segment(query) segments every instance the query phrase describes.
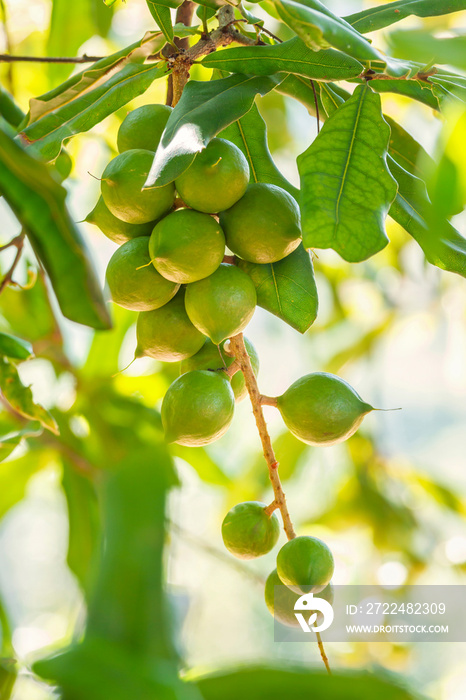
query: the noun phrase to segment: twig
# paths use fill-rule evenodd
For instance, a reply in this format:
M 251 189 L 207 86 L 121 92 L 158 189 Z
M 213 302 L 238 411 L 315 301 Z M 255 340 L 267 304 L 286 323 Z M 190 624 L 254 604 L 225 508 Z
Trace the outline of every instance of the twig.
M 277 398 L 275 397 L 271 397 L 264 395 L 260 395 L 260 401 L 261 405 L 266 405 L 270 406 L 277 407 Z
M 262 405 L 276 405 L 276 398 L 268 397 L 260 394 L 256 378 L 244 342 L 243 334 L 241 333 L 229 339 L 229 345 L 224 348 L 227 353 L 235 357 L 244 375 L 245 380 L 263 449 L 264 456 L 266 460 L 274 493 L 274 500 L 265 510 L 270 516 L 273 511 L 279 509 L 281 513 L 285 531 L 289 540 L 294 539 L 296 535 L 287 506 L 285 496 L 278 473 L 278 467 L 262 409 Z M 331 674 L 329 663 L 320 634 L 316 633 L 317 642 L 322 660 L 329 674 Z
M 418 80 L 428 82 L 428 78 L 437 73 L 438 70 L 434 65 L 429 71 L 422 70 L 413 75 L 394 76 L 386 74 L 382 72 L 378 72 L 372 68 L 368 68 L 361 73 L 358 77 L 358 79 L 362 79 L 368 81 L 374 80 L 409 81 Z
M 252 23 L 246 18 L 239 19 L 235 20 L 234 19 L 234 23 L 242 23 L 251 24 L 259 33 L 263 32 L 273 38 L 277 43 L 283 43 L 283 40 L 274 34 L 269 30 L 257 23 Z
M 106 57 L 100 56 L 89 56 L 85 54 L 77 57 L 52 57 L 30 56 L 22 55 L 0 54 L 0 62 L 10 63 L 17 62 L 26 62 L 49 63 L 71 63 L 75 64 L 96 62 Z
M 1 246 L 0 247 L 0 252 L 1 252 L 13 246 L 17 247 L 17 241 L 18 237 L 14 237 L 13 239 L 8 242 L 8 243 Z
M 224 371 L 230 379 L 239 371 L 241 371 L 241 368 L 238 362 L 235 360 L 228 368 L 224 369 Z
M 323 643 L 321 637 L 320 632 L 316 632 L 317 643 L 318 645 L 322 660 L 324 664 L 329 675 L 331 675 L 331 671 L 328 658 L 325 651 Z
M 268 35 L 273 38 L 273 39 L 279 43 L 284 43 L 282 42 L 284 41 L 274 34 L 269 30 L 262 26 L 258 25 L 252 25 L 254 26 L 258 26 L 260 31 Z
M 245 346 L 243 335 L 241 333 L 229 339 L 229 348 L 224 350 L 229 354 L 235 357 L 243 372 L 253 411 L 262 444 L 264 456 L 268 466 L 270 479 L 274 493 L 274 509 L 279 509 L 281 513 L 285 532 L 289 540 L 295 538 L 296 536 L 286 502 L 285 494 L 283 490 L 278 472 L 278 466 L 261 406 L 261 396 L 248 353 Z
M 15 284 L 12 278 L 15 270 L 20 260 L 24 244 L 25 232 L 23 231 L 11 241 L 0 249 L 0 251 L 11 246 L 15 246 L 17 249 L 15 257 L 12 264 L 4 277 L 0 283 L 0 295 L 7 285 L 11 284 Z

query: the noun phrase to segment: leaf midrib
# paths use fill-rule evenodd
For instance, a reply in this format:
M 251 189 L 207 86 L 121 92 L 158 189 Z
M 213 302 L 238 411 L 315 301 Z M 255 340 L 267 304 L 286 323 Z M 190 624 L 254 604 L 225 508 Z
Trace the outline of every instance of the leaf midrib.
M 309 62 L 304 60 L 287 58 L 285 57 L 261 56 L 256 56 L 254 60 L 267 60 L 292 64 L 295 63 L 302 64 L 313 67 L 315 66 L 328 69 L 337 68 L 343 68 L 346 66 L 339 66 L 334 64 L 326 63 Z M 238 57 L 228 58 L 222 57 L 221 53 L 217 58 L 212 57 L 207 61 L 203 61 L 203 64 L 207 66 L 210 64 L 240 61 L 244 62 L 250 60 L 250 58 Z
M 336 238 L 337 230 L 339 223 L 339 211 L 340 203 L 346 183 L 346 175 L 348 170 L 354 147 L 362 109 L 367 93 L 368 95 L 367 89 L 361 91 L 361 99 L 360 99 L 356 116 L 356 120 L 351 141 L 347 159 L 345 165 L 341 179 L 341 184 L 340 189 L 335 206 L 335 223 L 333 237 Z

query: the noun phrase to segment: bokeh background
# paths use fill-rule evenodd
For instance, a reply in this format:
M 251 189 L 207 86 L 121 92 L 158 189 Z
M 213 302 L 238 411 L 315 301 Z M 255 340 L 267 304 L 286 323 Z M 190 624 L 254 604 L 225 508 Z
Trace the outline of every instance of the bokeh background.
M 311 448 L 297 441 L 285 429 L 277 410 L 265 408 L 281 467 L 289 507 L 299 533 L 319 536 L 330 545 L 336 560 L 335 583 L 448 584 L 466 583 L 466 531 L 464 518 L 466 491 L 466 281 L 427 264 L 418 245 L 392 221 L 388 220 L 389 247 L 367 262 L 349 265 L 331 251 L 318 251 L 314 262 L 320 303 L 319 318 L 304 337 L 258 307 L 246 334 L 255 344 L 261 359 L 259 382 L 262 393 L 277 396 L 304 373 L 321 370 L 337 373 L 354 386 L 364 399 L 378 407 L 403 410 L 371 413 L 353 439 L 332 448 Z M 257 660 L 292 659 L 314 666 L 321 663 L 317 648 L 308 644 L 281 644 L 273 642 L 273 621 L 263 603 L 263 582 L 274 566 L 274 553 L 251 563 L 239 563 L 223 549 L 219 527 L 228 508 L 244 499 L 272 500 L 249 402 L 239 404 L 230 433 L 201 453 L 176 459 L 182 484 L 172 495 L 170 509 L 171 529 L 167 565 L 170 598 L 178 618 L 178 639 L 187 669 L 207 669 Z M 14 654 L 24 665 L 13 700 L 51 700 L 53 691 L 33 678 L 27 668 L 51 646 L 59 649 L 81 633 L 86 616 L 79 584 L 67 565 L 68 519 L 60 462 L 44 452 L 26 463 L 21 446 L 0 467 L 0 632 L 11 637 Z M 131 361 L 135 346 L 135 313 L 114 309 L 115 330 L 93 339 L 93 332 L 62 319 L 45 339 L 42 356 L 20 366 L 23 383 L 31 384 L 36 401 L 69 414 L 69 431 L 83 440 L 95 429 L 79 411 L 79 396 L 87 388 L 82 369 L 94 382 L 111 384 L 121 395 L 138 398 L 155 408 L 180 368 L 142 359 L 112 380 L 108 351 L 117 353 L 119 369 Z M 111 13 L 91 17 L 88 1 L 80 0 L 76 23 L 59 36 L 50 32 L 51 0 L 3 0 L 7 31 L 0 36 L 0 49 L 26 55 L 106 55 L 140 38 L 152 23 L 144 0 L 118 2 Z M 327 652 L 333 667 L 358 668 L 384 667 L 436 700 L 459 700 L 466 697 L 465 644 L 381 644 L 329 644 Z M 116 132 L 127 107 L 68 144 L 74 167 L 67 183 L 69 206 L 76 221 L 82 221 L 98 199 L 98 178 L 109 159 L 116 154 Z M 298 103 L 273 92 L 257 102 L 267 123 L 269 146 L 281 171 L 297 185 L 296 158 L 316 135 L 316 120 Z M 23 63 L 0 66 L 0 78 L 26 112 L 30 97 L 44 93 L 69 75 L 73 68 Z M 382 95 L 384 110 L 398 121 L 434 155 L 443 120 L 426 107 L 395 95 Z M 104 284 L 105 267 L 115 246 L 90 224 L 80 224 Z M 403 29 L 423 27 L 442 36 L 464 27 L 464 12 L 442 18 L 404 20 Z M 19 232 L 13 216 L 2 203 L 0 245 Z M 130 106 L 165 101 L 164 85 L 158 82 Z M 371 3 L 343 1 L 326 2 L 333 11 L 348 15 Z M 18 305 L 19 292 L 9 290 L 0 297 L 0 309 L 6 318 Z M 41 339 L 37 316 L 24 314 L 24 336 Z M 64 339 L 60 371 L 50 357 L 53 334 Z M 381 49 L 390 42 L 390 27 L 377 37 Z M 465 217 L 460 214 L 454 223 L 465 234 Z M 10 254 L 4 252 L 0 264 L 6 270 Z M 26 263 L 18 274 L 25 281 Z

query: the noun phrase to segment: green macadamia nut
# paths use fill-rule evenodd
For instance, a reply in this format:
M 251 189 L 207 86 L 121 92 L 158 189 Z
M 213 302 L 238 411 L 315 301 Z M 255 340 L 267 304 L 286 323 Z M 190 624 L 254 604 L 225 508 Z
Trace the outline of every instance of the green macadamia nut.
M 365 415 L 373 410 L 373 407 L 363 401 L 353 388 L 341 378 L 325 372 L 318 372 L 303 376 L 291 385 L 282 396 L 277 397 L 277 405 L 284 421 L 291 433 L 307 444 L 328 446 L 342 441 L 354 434 L 360 425 Z
M 224 518 L 222 525 L 222 535 L 225 546 L 232 554 L 241 559 L 251 559 L 261 556 L 270 552 L 277 542 L 280 530 L 278 517 L 275 513 L 267 514 L 266 510 L 266 504 L 255 501 L 239 503 L 231 509 Z
M 312 592 L 319 593 L 330 581 L 334 572 L 334 562 L 332 554 L 327 545 L 320 539 L 309 536 L 301 536 L 288 541 L 279 551 L 277 557 L 277 571 L 281 581 L 293 591 L 302 594 Z
M 202 446 L 210 443 L 218 439 L 228 430 L 233 418 L 235 401 L 232 389 L 228 380 L 224 373 L 199 370 L 195 370 L 182 375 L 171 384 L 164 397 L 161 412 L 163 425 L 167 442 L 174 442 L 187 446 Z

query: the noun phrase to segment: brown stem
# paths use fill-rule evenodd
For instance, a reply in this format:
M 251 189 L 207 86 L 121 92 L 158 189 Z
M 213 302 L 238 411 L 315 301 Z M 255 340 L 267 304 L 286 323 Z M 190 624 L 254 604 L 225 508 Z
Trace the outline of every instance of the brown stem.
M 260 33 L 262 32 L 273 38 L 277 43 L 283 43 L 283 40 L 264 27 L 259 25 L 253 25 L 253 26 L 258 28 Z
M 264 509 L 264 512 L 269 516 L 271 516 L 272 513 L 279 508 L 279 504 L 274 500 L 271 504 Z
M 276 408 L 277 406 L 277 397 L 272 397 L 260 394 L 260 401 L 261 405 L 265 405 L 272 406 Z
M 185 0 L 178 8 L 176 14 L 176 23 L 180 23 L 186 26 L 190 26 L 191 24 L 194 11 L 195 7 L 195 3 L 190 0 Z M 186 50 L 189 48 L 189 37 L 184 37 L 182 38 L 178 37 L 174 40 L 176 44 L 179 49 Z
M 191 0 L 185 0 L 177 9 L 175 22 L 190 26 L 195 6 Z M 174 95 L 173 82 L 174 80 L 172 72 L 168 77 L 167 87 L 166 104 L 173 107 Z M 185 52 L 189 47 L 189 37 L 175 37 L 175 44 L 181 52 Z M 165 55 L 168 57 L 172 56 L 175 52 L 174 48 L 168 44 Z
M 239 364 L 244 375 L 245 380 L 263 449 L 264 456 L 266 460 L 274 493 L 274 501 L 266 509 L 267 514 L 271 515 L 276 509 L 280 510 L 286 534 L 289 540 L 294 539 L 296 535 L 287 506 L 285 496 L 278 473 L 278 467 L 262 409 L 262 404 L 271 405 L 276 405 L 276 399 L 269 397 L 260 394 L 256 378 L 244 342 L 243 334 L 241 333 L 229 339 L 229 346 L 224 346 L 225 352 L 235 357 L 235 361 Z M 322 660 L 329 674 L 331 674 L 328 658 L 326 655 L 320 633 L 316 633 L 317 642 Z
M 274 34 L 269 30 L 259 24 L 253 24 L 252 25 L 259 34 L 264 33 L 271 37 L 278 43 L 283 43 L 283 40 Z M 245 19 L 239 19 L 235 20 L 235 23 L 240 23 L 251 24 L 249 20 L 244 18 Z M 261 42 L 262 44 L 265 42 Z
M 436 74 L 438 69 L 434 66 L 429 71 L 418 71 L 415 75 L 407 76 L 401 76 L 397 77 L 386 74 L 382 72 L 378 72 L 371 68 L 365 70 L 357 77 L 367 81 L 376 80 L 401 80 L 406 81 L 419 80 L 427 82 L 429 77 Z
M 100 56 L 89 56 L 85 54 L 78 57 L 48 57 L 32 56 L 20 55 L 0 54 L 0 62 L 10 63 L 17 62 L 26 62 L 49 63 L 71 63 L 75 64 L 96 62 L 106 57 Z
M 331 671 L 328 658 L 325 651 L 323 643 L 321 637 L 320 632 L 316 632 L 317 643 L 318 645 L 322 660 L 324 664 L 329 675 L 331 675 Z
M 274 493 L 274 500 L 281 512 L 285 532 L 289 540 L 295 538 L 296 536 L 286 502 L 285 494 L 282 487 L 278 472 L 278 463 L 276 459 L 261 406 L 261 396 L 248 353 L 245 346 L 242 332 L 241 333 L 229 339 L 229 348 L 224 348 L 227 353 L 235 357 L 243 372 L 253 411 L 262 444 L 264 456 L 268 466 L 270 479 Z
M 15 246 L 17 250 L 15 257 L 12 264 L 4 277 L 0 283 L 0 293 L 4 290 L 6 286 L 10 284 L 14 284 L 12 278 L 15 270 L 20 260 L 24 243 L 25 232 L 24 231 L 7 244 L 0 249 L 3 250 L 11 246 Z
M 241 368 L 238 362 L 235 360 L 229 367 L 224 370 L 227 375 L 230 379 L 239 371 L 241 371 Z
M 178 61 L 173 67 L 171 75 L 172 79 L 172 95 L 171 104 L 174 108 L 181 98 L 183 90 L 189 79 L 189 63 L 182 61 Z
M 203 56 L 213 52 L 221 46 L 226 46 L 233 42 L 235 42 L 245 45 L 256 45 L 255 41 L 248 37 L 243 35 L 234 28 L 234 11 L 232 7 L 225 5 L 218 10 L 218 17 L 219 27 L 206 36 L 203 36 L 194 46 L 170 58 L 168 62 L 172 69 L 172 97 L 171 102 L 172 106 L 176 105 L 189 78 L 189 72 L 192 65 Z
M 234 255 L 224 255 L 224 257 L 222 261 L 223 263 L 230 264 L 234 265 L 236 260 L 236 256 Z

